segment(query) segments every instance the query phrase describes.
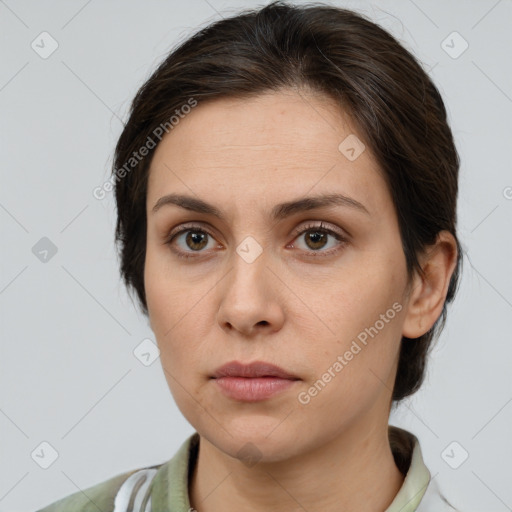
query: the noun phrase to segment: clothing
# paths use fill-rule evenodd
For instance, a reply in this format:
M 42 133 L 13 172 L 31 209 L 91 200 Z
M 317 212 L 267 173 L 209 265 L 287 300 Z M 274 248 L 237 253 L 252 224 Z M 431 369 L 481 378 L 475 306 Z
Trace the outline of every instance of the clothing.
M 123 473 L 103 482 L 63 498 L 36 512 L 124 512 L 194 512 L 189 503 L 188 486 L 197 458 L 200 435 L 196 432 L 185 440 L 174 456 L 165 463 Z M 398 468 L 406 475 L 402 486 L 392 503 L 384 512 L 450 512 L 454 510 L 441 496 L 437 485 L 424 463 L 418 439 L 410 432 L 390 425 L 388 429 L 391 448 Z

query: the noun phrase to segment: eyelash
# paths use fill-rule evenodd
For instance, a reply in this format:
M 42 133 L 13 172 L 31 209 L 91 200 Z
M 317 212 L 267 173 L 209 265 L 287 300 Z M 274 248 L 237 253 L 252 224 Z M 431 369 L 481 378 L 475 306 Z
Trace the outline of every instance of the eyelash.
M 333 236 L 339 243 L 337 247 L 324 251 L 320 250 L 316 251 L 307 251 L 309 257 L 317 258 L 318 257 L 326 257 L 331 256 L 338 252 L 348 241 L 341 233 L 328 228 L 322 222 L 319 224 L 306 224 L 301 231 L 294 233 L 294 240 L 309 231 L 315 231 Z M 171 246 L 176 238 L 180 235 L 187 232 L 196 232 L 205 233 L 214 238 L 214 235 L 207 229 L 202 226 L 196 225 L 185 225 L 178 231 L 170 234 L 163 244 Z M 199 257 L 201 250 L 195 255 L 188 252 L 184 252 L 180 250 L 172 249 L 173 252 L 180 258 L 187 259 Z

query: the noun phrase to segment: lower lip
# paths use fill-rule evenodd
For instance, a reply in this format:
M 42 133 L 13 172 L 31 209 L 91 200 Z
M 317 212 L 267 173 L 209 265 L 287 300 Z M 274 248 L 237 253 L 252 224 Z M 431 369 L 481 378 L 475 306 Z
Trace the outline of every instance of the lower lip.
M 221 377 L 214 380 L 226 396 L 231 398 L 244 401 L 252 402 L 266 399 L 276 394 L 289 388 L 297 381 L 288 379 L 271 377 L 252 378 L 236 377 Z

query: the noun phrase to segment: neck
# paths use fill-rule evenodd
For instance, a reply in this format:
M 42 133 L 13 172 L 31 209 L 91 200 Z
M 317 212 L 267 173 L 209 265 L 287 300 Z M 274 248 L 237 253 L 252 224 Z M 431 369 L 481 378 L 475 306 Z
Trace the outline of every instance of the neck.
M 371 426 L 365 430 L 358 426 L 306 453 L 302 453 L 294 458 L 276 462 L 261 462 L 251 467 L 236 459 L 225 454 L 204 438 L 200 438 L 198 457 L 190 483 L 189 494 L 192 507 L 201 512 L 238 512 L 242 510 L 257 512 L 272 509 L 282 512 L 321 510 L 325 512 L 385 510 L 391 503 L 403 484 L 404 477 L 395 464 L 388 437 L 387 428 Z

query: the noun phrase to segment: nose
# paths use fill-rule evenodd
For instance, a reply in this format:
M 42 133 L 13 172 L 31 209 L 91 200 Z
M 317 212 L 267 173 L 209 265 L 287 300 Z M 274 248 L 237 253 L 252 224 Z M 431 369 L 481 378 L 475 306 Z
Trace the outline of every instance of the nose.
M 280 291 L 283 287 L 275 272 L 268 265 L 268 260 L 264 252 L 255 260 L 249 263 L 236 252 L 233 257 L 233 267 L 217 290 L 220 295 L 217 320 L 221 328 L 231 334 L 237 332 L 247 337 L 265 333 L 270 334 L 280 330 L 284 321 L 284 313 Z

